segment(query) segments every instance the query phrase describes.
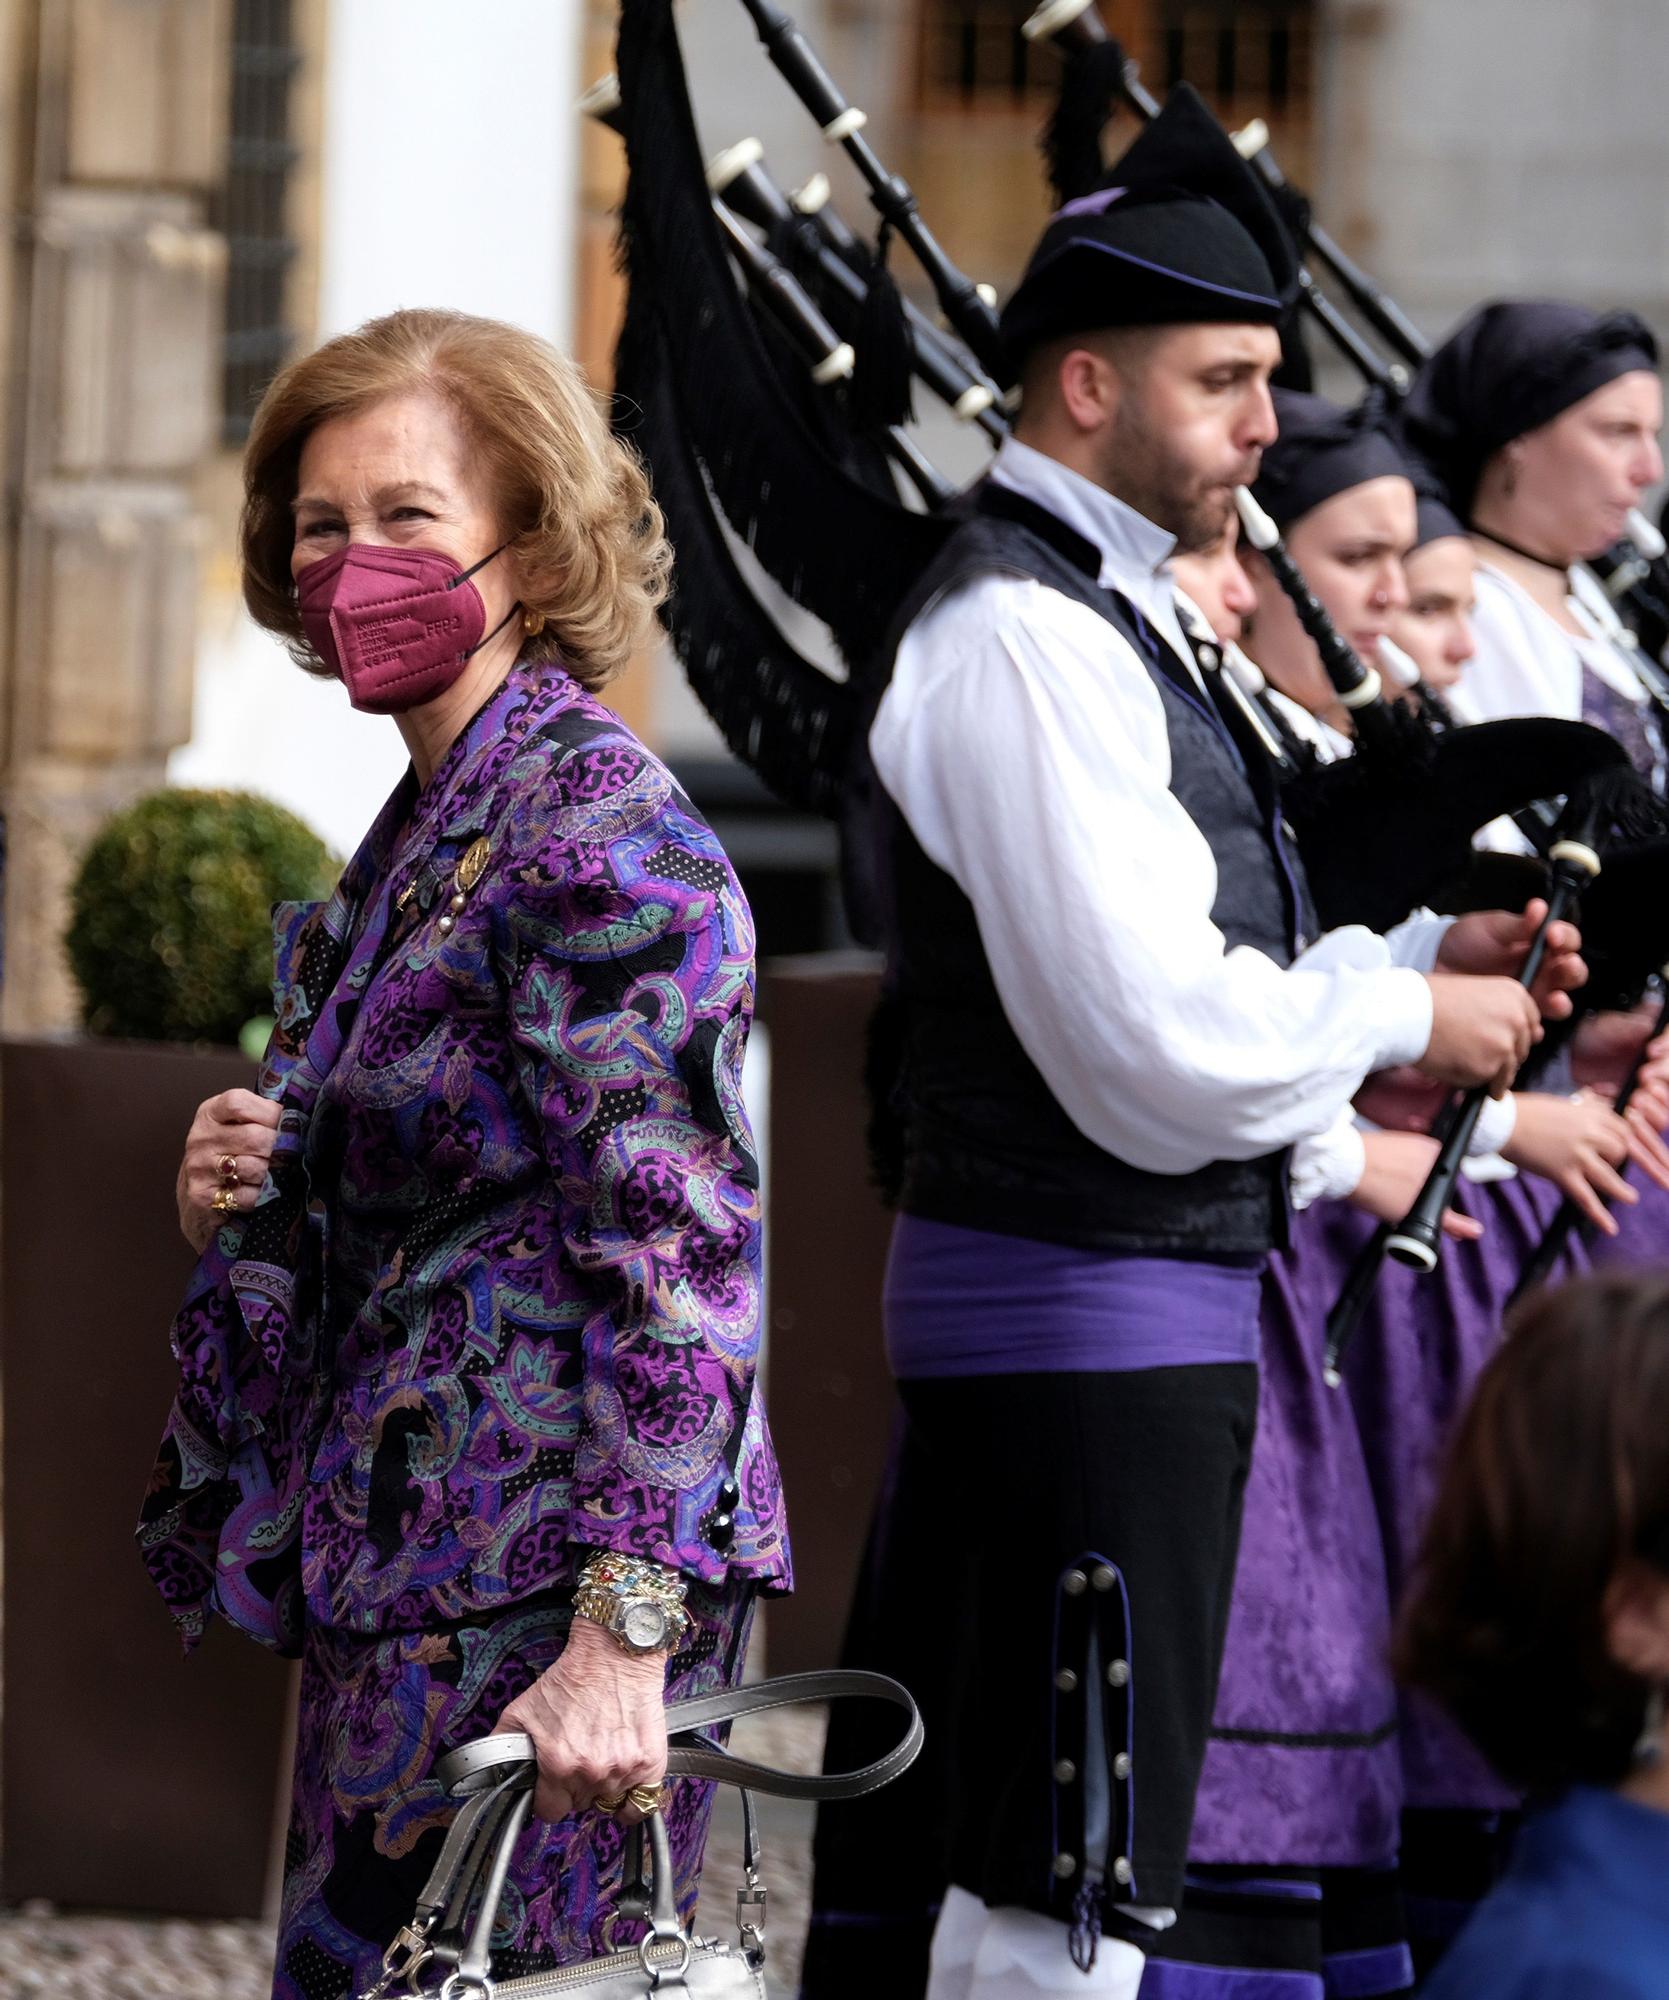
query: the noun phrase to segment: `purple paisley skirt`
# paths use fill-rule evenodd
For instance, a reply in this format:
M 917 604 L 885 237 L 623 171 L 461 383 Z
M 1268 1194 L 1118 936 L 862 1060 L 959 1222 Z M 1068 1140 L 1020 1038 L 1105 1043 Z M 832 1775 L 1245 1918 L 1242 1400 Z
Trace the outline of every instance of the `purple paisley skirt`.
M 312 1629 L 304 1646 L 298 1743 L 273 2000 L 344 2000 L 374 1982 L 385 1947 L 412 1912 L 452 1814 L 431 1769 L 446 1751 L 489 1732 L 504 1709 L 562 1650 L 570 1614 L 565 1591 L 519 1604 L 485 1620 L 378 1638 Z M 636 1941 L 643 1928 L 615 1910 L 622 1879 L 623 1828 L 594 1811 L 559 1823 L 529 1823 L 513 1865 L 495 1945 L 495 1972 L 509 1977 L 572 1962 Z M 668 1671 L 668 1701 L 713 1693 L 740 1681 L 751 1617 L 752 1588 L 744 1578 L 720 1594 L 691 1586 L 688 1603 L 696 1624 Z M 683 1916 L 693 1913 L 713 1788 L 696 1780 L 673 1781 L 665 1811 Z

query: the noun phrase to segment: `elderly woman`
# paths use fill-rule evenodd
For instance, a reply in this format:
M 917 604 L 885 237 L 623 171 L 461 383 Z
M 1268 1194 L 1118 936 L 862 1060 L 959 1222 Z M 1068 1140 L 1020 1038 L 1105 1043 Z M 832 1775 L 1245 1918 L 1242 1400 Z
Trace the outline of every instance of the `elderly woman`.
M 206 1102 L 189 1135 L 178 1187 L 182 1226 L 202 1256 L 172 1334 L 181 1380 L 139 1531 L 146 1561 L 189 1646 L 215 1613 L 304 1663 L 276 1994 L 318 2000 L 362 1990 L 412 1906 L 450 1814 L 431 1767 L 447 1749 L 499 1727 L 527 1730 L 537 1746 L 539 1835 L 523 1841 L 512 1880 L 514 1970 L 557 1965 L 619 1944 L 622 1825 L 656 1803 L 666 1755 L 664 1701 L 718 1688 L 740 1675 L 754 1591 L 790 1579 L 779 1485 L 754 1376 L 760 1328 L 759 1180 L 739 1082 L 754 989 L 751 918 L 722 850 L 666 772 L 595 695 L 646 636 L 670 560 L 646 481 L 573 366 L 529 333 L 455 313 L 407 310 L 331 341 L 281 374 L 263 400 L 248 443 L 241 551 L 247 605 L 309 671 L 341 679 L 354 706 L 394 717 L 413 762 L 327 903 L 278 912 L 277 1027 L 259 1085 Z M 683 1782 L 664 1801 L 686 1910 L 693 1900 L 709 1797 Z

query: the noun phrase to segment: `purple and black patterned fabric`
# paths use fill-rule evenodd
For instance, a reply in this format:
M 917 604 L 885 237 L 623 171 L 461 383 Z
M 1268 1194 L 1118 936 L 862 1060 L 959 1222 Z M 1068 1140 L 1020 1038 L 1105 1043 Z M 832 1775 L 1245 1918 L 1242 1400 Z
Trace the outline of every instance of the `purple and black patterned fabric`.
M 1660 723 L 1648 704 L 1635 703 L 1611 687 L 1584 659 L 1581 665 L 1581 720 L 1613 737 L 1625 751 L 1639 776 L 1661 789 L 1665 773 L 1665 748 Z
M 562 1593 L 526 1601 L 485 1621 L 375 1638 L 310 1629 L 304 1645 L 296 1777 L 288 1830 L 273 2000 L 341 2000 L 371 1987 L 386 1944 L 410 1917 L 454 1811 L 430 1771 L 445 1752 L 489 1732 L 508 1703 L 555 1661 L 565 1643 L 570 1612 Z M 494 1940 L 494 1971 L 502 1980 L 635 1945 L 644 1925 L 618 1909 L 624 1829 L 612 1816 L 592 1811 L 558 1822 L 529 1822 L 517 1846 Z M 691 1587 L 692 1630 L 668 1666 L 667 1699 L 688 1700 L 737 1684 L 745 1656 L 753 1590 L 743 1577 L 716 1591 Z M 670 1782 L 665 1815 L 684 1921 L 693 1915 L 714 1787 L 688 1779 Z
M 219 1232 L 198 1265 L 172 1332 L 181 1380 L 139 1529 L 144 1558 L 189 1645 L 215 1611 L 279 1651 L 300 1651 L 304 1630 L 385 1637 L 481 1617 L 569 1583 L 589 1547 L 637 1552 L 720 1588 L 733 1578 L 786 1588 L 790 1567 L 778 1475 L 753 1378 L 761 1326 L 758 1174 L 739 1081 L 754 992 L 752 920 L 721 849 L 660 764 L 559 668 L 519 666 L 464 730 L 422 792 L 407 774 L 326 904 L 280 910 L 276 1029 L 260 1083 L 283 1113 L 260 1205 Z M 728 1532 L 717 1500 L 738 1423 L 740 1501 Z M 458 864 L 482 840 L 488 859 L 454 913 Z

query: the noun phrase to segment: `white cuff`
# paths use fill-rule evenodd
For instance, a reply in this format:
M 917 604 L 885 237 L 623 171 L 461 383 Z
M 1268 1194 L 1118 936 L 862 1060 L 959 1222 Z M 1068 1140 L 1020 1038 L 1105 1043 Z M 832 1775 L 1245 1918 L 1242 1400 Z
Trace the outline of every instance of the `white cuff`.
M 1442 941 L 1457 919 L 1422 908 L 1417 910 L 1401 923 L 1385 934 L 1385 940 L 1394 964 L 1426 974 L 1434 971 Z
M 1517 1103 L 1516 1096 L 1510 1093 L 1501 1098 L 1486 1098 L 1468 1148 L 1468 1158 L 1476 1158 L 1500 1153 L 1509 1143 L 1516 1127 Z
M 1348 1112 L 1327 1131 L 1299 1142 L 1293 1149 L 1290 1170 L 1290 1188 L 1294 1208 L 1301 1211 L 1318 1200 L 1343 1198 L 1353 1193 L 1361 1181 L 1366 1165 L 1364 1139 Z

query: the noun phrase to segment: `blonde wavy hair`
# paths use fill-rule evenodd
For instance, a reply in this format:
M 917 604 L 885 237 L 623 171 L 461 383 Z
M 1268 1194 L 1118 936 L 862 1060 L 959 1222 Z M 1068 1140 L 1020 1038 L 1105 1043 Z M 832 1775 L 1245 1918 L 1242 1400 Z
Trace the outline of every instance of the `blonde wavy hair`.
M 255 622 L 282 638 L 299 665 L 319 675 L 327 672 L 302 633 L 290 565 L 294 534 L 292 511 L 304 442 L 319 425 L 398 393 L 429 388 L 448 399 L 484 457 L 491 493 L 520 567 L 524 610 L 544 618 L 543 629 L 523 640 L 521 659 L 559 661 L 582 685 L 595 690 L 620 671 L 643 642 L 669 586 L 671 553 L 643 465 L 609 429 L 604 404 L 576 365 L 539 337 L 509 324 L 448 310 L 408 308 L 368 322 L 291 363 L 270 385 L 255 415 L 244 455 L 240 548 L 244 599 Z

